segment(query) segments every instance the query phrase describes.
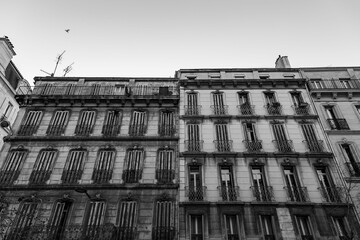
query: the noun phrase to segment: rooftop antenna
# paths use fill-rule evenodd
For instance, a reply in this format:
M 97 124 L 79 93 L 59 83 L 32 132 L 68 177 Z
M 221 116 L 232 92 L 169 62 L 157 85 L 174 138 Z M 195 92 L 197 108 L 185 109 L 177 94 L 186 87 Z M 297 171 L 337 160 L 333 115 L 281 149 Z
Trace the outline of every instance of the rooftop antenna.
M 58 65 L 62 59 L 62 57 L 65 52 L 65 50 L 59 55 L 58 55 L 54 71 L 52 72 L 54 73 L 49 73 L 45 71 L 40 69 L 40 71 L 41 71 L 47 74 L 52 77 L 54 77 L 55 74 L 57 69 Z
M 63 70 L 64 74 L 63 77 L 65 77 L 67 73 L 68 73 L 72 70 L 72 66 L 74 63 L 73 61 L 73 63 L 69 65 L 64 69 Z

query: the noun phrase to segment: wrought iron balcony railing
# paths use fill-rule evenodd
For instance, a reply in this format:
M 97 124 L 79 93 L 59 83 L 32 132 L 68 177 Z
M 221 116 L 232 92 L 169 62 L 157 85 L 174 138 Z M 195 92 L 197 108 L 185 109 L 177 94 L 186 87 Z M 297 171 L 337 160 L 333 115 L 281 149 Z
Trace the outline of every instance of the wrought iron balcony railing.
M 248 140 L 243 140 L 243 141 L 248 152 L 260 152 L 262 149 L 262 144 L 261 140 L 250 141 Z
M 208 189 L 204 186 L 205 187 L 185 187 L 185 196 L 188 197 L 189 201 L 204 201 L 206 197 L 206 189 Z
M 78 183 L 78 182 L 81 178 L 83 171 L 81 170 L 64 170 L 62 174 L 62 179 L 61 177 L 62 183 L 67 184 L 74 184 Z
M 155 240 L 173 240 L 175 236 L 175 228 L 173 227 L 154 227 L 153 230 L 153 235 L 152 239 Z
M 304 142 L 306 146 L 310 153 L 311 152 L 319 152 L 317 153 L 325 152 L 324 142 L 321 140 L 316 140 L 308 141 L 304 140 L 303 142 Z
M 103 125 L 102 132 L 103 135 L 106 136 L 117 136 L 120 130 L 120 126 L 118 125 L 108 124 L 110 125 Z
M 20 136 L 29 136 L 33 135 L 37 131 L 38 125 L 21 125 L 17 133 Z
M 292 152 L 294 151 L 293 147 L 293 143 L 292 140 L 283 140 L 277 141 L 279 140 L 273 140 L 273 144 L 274 143 L 277 150 L 279 152 L 285 153 Z
M 201 140 L 197 141 L 191 140 L 187 140 L 186 142 L 185 140 L 185 145 L 186 151 L 191 152 L 201 152 L 203 148 L 203 141 Z
M 310 201 L 309 198 L 308 194 L 307 189 L 306 187 L 295 187 L 291 186 L 293 187 L 284 187 L 284 188 L 286 191 L 288 196 L 288 200 L 294 202 L 306 202 Z
M 0 170 L 0 183 L 4 185 L 9 185 L 14 183 L 14 181 L 16 181 L 20 174 L 20 172 L 19 170 L 15 170 L 7 171 L 2 170 L 1 172 Z
M 310 105 L 307 103 L 301 103 L 298 105 L 293 105 L 292 108 L 294 109 L 295 115 L 309 115 L 310 113 Z
M 311 91 L 325 89 L 344 89 L 342 90 L 351 89 L 360 89 L 360 83 L 358 80 L 352 79 L 348 79 L 350 80 L 310 80 L 309 82 L 309 86 L 311 90 Z
M 117 240 L 134 240 L 136 239 L 136 235 L 137 231 L 135 227 L 117 227 L 115 231 L 115 237 L 112 239 Z
M 47 180 L 49 180 L 50 177 L 52 172 L 48 170 L 33 170 L 31 173 L 29 181 L 30 184 L 45 184 Z
M 156 178 L 158 182 L 158 183 L 165 184 L 172 183 L 175 178 L 175 170 L 165 169 L 157 169 L 156 172 Z
M 66 126 L 64 125 L 49 125 L 49 126 L 46 133 L 48 134 L 46 135 L 59 136 L 65 133 L 65 130 Z
M 84 124 L 80 124 L 82 125 L 77 125 L 75 129 L 75 135 L 82 136 L 87 136 L 91 134 L 92 133 L 93 127 L 95 125 Z
M 94 182 L 95 183 L 108 183 L 112 177 L 113 170 L 101 169 L 94 169 L 92 177 L 92 179 Z
M 232 140 L 219 141 L 215 140 L 212 142 L 214 142 L 215 148 L 217 152 L 230 152 L 232 149 Z
M 191 240 L 204 240 L 203 235 L 204 234 L 193 234 L 192 232 L 191 236 Z
M 239 187 L 237 186 L 218 186 L 219 193 L 222 200 L 223 201 L 237 201 L 237 200 L 239 196 Z
M 129 128 L 129 135 L 132 136 L 144 136 L 146 132 L 146 125 L 140 124 L 136 124 L 134 125 L 130 125 Z
M 255 107 L 256 106 L 252 105 L 245 103 L 246 104 L 238 105 L 237 107 L 239 111 L 239 114 L 242 115 L 246 116 L 255 115 Z
M 219 116 L 224 115 L 228 115 L 228 105 L 211 105 L 210 107 L 212 111 L 212 114 L 215 115 Z
M 256 200 L 256 201 L 263 202 L 269 202 L 274 201 L 274 195 L 272 186 L 252 186 L 251 188 L 254 196 Z
M 197 116 L 201 115 L 201 107 L 200 105 L 197 105 L 193 106 L 184 106 L 185 114 L 187 116 Z
M 332 130 L 348 130 L 350 129 L 347 123 L 346 119 L 327 119 L 329 125 Z
M 141 179 L 142 175 L 142 171 L 140 170 L 124 170 L 122 176 L 123 181 L 126 183 L 136 183 Z
M 360 177 L 360 162 L 356 162 L 350 163 L 352 162 L 346 162 L 346 165 L 348 169 L 351 176 L 354 177 Z
M 240 239 L 238 234 L 227 234 L 227 240 L 239 240 Z
M 162 136 L 174 136 L 176 132 L 176 126 L 174 125 L 159 125 L 158 127 L 159 135 Z
M 322 198 L 323 196 L 324 201 L 329 202 L 340 203 L 344 202 L 345 197 L 344 194 L 344 189 L 341 187 L 333 186 L 335 187 L 320 187 L 317 189 L 321 192 Z
M 276 102 L 276 103 L 269 104 L 265 105 L 265 109 L 266 108 L 269 115 L 282 115 L 282 108 L 281 104 Z

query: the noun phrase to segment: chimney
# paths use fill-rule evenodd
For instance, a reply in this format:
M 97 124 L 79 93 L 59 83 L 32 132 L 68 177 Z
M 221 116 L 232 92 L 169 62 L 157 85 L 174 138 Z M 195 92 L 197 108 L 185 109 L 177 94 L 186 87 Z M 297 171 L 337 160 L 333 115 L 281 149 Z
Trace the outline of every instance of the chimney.
M 275 63 L 275 68 L 291 68 L 290 63 L 287 56 L 282 56 L 280 54 Z
M 10 62 L 14 55 L 16 55 L 15 51 L 12 49 L 14 48 L 7 36 L 3 37 L 0 37 L 0 74 L 1 72 L 4 76 L 5 74 L 5 70 Z

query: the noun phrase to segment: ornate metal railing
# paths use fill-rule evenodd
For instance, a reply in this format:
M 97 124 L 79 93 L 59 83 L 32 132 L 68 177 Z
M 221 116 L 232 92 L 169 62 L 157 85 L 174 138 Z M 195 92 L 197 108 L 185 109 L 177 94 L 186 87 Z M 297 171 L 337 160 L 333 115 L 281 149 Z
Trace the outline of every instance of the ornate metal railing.
M 92 133 L 93 127 L 95 125 L 84 124 L 80 124 L 82 125 L 77 125 L 75 129 L 75 135 L 82 136 L 87 136 L 91 134 Z
M 214 141 L 215 149 L 219 152 L 230 152 L 232 149 L 232 140 L 220 141 L 214 140 L 213 143 Z
M 189 201 L 204 201 L 206 197 L 206 189 L 208 189 L 204 186 L 205 187 L 185 187 L 185 196 L 188 197 Z
M 164 184 L 168 183 L 172 183 L 175 178 L 175 170 L 161 169 L 157 169 L 156 172 L 156 178 L 159 184 L 160 183 Z
M 117 136 L 119 132 L 120 128 L 120 126 L 119 125 L 115 125 L 111 124 L 109 125 L 103 125 L 102 132 L 103 135 L 106 136 Z
M 275 103 L 271 104 L 265 105 L 265 109 L 266 108 L 269 115 L 281 115 L 282 113 L 282 105 L 281 107 L 280 103 Z
M 201 115 L 201 106 L 199 105 L 196 105 L 192 106 L 184 106 L 184 110 L 185 110 L 184 114 L 187 116 L 196 116 Z
M 108 183 L 112 177 L 113 170 L 101 169 L 94 169 L 92 177 L 92 181 L 93 179 L 94 183 L 96 183 L 100 184 L 101 183 Z
M 215 115 L 228 115 L 228 105 L 211 105 L 210 107 L 212 111 L 212 114 Z
M 346 119 L 327 119 L 329 125 L 332 130 L 348 130 L 350 129 L 347 123 Z
M 310 113 L 310 105 L 307 103 L 302 103 L 298 105 L 293 105 L 292 108 L 293 108 L 296 115 L 309 115 Z
M 63 170 L 62 177 L 61 176 L 62 183 L 67 184 L 74 184 L 78 183 L 78 182 L 81 178 L 83 171 L 81 170 Z
M 63 134 L 64 134 L 66 126 L 64 125 L 49 125 L 49 126 L 46 133 L 47 133 L 47 135 L 59 136 Z
M 307 189 L 306 187 L 284 187 L 284 188 L 286 191 L 288 196 L 288 200 L 294 202 L 306 202 L 310 201 L 309 198 L 308 194 Z
M 288 152 L 292 152 L 294 151 L 293 147 L 293 143 L 292 140 L 283 140 L 279 141 L 277 140 L 273 140 L 273 144 L 274 143 L 276 148 L 278 152 L 286 153 Z
M 175 125 L 159 125 L 158 128 L 159 130 L 158 131 L 160 136 L 174 136 L 176 132 L 176 128 Z
M 153 234 L 152 239 L 155 240 L 173 240 L 175 236 L 175 228 L 173 227 L 154 227 L 153 229 L 152 236 Z
M 239 187 L 237 186 L 218 186 L 219 194 L 223 202 L 224 201 L 237 201 L 237 200 L 239 196 Z
M 48 179 L 49 179 L 52 172 L 48 170 L 33 170 L 31 173 L 29 180 L 29 183 L 32 184 L 45 184 Z
M 252 186 L 251 188 L 254 196 L 256 200 L 256 201 L 263 202 L 269 202 L 274 201 L 274 195 L 272 186 Z
M 243 105 L 238 105 L 237 107 L 239 111 L 239 114 L 242 115 L 255 115 L 255 107 L 254 105 L 246 104 L 241 104 Z
M 135 227 L 117 227 L 115 231 L 115 237 L 112 239 L 110 240 L 135 240 L 136 238 L 137 231 Z
M 247 150 L 247 151 L 252 152 L 260 152 L 262 149 L 262 144 L 261 140 L 257 140 L 253 141 L 243 140 L 244 143 Z
M 352 163 L 350 162 L 346 162 L 346 165 L 348 169 L 351 176 L 354 177 L 360 177 L 360 162 L 356 162 Z
M 308 141 L 304 140 L 303 142 L 304 142 L 307 147 L 307 148 L 309 151 L 310 152 L 325 152 L 324 142 L 321 140 L 316 140 Z
M 197 141 L 191 140 L 187 140 L 186 142 L 185 140 L 185 145 L 186 151 L 193 152 L 201 152 L 203 147 L 203 141 L 201 140 Z
M 350 89 L 358 89 L 360 88 L 360 84 L 359 80 L 351 79 L 347 80 L 310 80 L 309 82 L 309 86 L 311 90 L 331 89 L 345 89 L 343 90 Z
M 0 183 L 6 185 L 14 184 L 12 183 L 19 177 L 20 173 L 20 171 L 19 170 L 3 171 L 5 170 L 1 171 L 0 172 Z
M 142 175 L 142 171 L 140 170 L 124 170 L 122 175 L 122 179 L 123 179 L 125 183 L 136 183 L 141 179 Z
M 21 125 L 17 133 L 18 135 L 23 136 L 28 136 L 33 135 L 36 131 L 38 127 L 38 125 Z
M 329 202 L 341 203 L 344 202 L 345 198 L 344 194 L 344 189 L 341 187 L 333 186 L 335 187 L 320 187 L 317 189 L 321 192 L 322 198 L 323 196 L 324 201 Z
M 129 135 L 132 136 L 144 136 L 146 132 L 146 125 L 140 124 L 136 124 L 134 125 L 130 125 L 129 128 Z

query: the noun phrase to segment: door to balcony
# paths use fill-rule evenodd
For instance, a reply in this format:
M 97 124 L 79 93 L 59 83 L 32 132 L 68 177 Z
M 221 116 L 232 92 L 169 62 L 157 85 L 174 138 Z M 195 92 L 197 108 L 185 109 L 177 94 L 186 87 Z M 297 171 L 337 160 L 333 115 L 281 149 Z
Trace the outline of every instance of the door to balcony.
M 201 175 L 201 171 L 200 166 L 190 166 L 189 169 L 189 189 L 188 196 L 190 201 L 202 201 L 204 197 L 203 194 L 202 182 Z
M 72 203 L 69 199 L 68 201 L 61 201 L 57 202 L 54 208 L 53 214 L 52 218 L 50 222 L 50 227 L 52 234 L 53 238 L 51 238 L 55 240 L 59 240 L 63 239 L 64 232 L 66 225 L 67 220 Z
M 237 195 L 235 186 L 233 178 L 232 170 L 231 166 L 221 166 L 220 169 L 220 174 L 221 180 L 220 178 L 221 184 L 221 192 L 222 200 L 225 201 L 234 201 L 237 199 Z

